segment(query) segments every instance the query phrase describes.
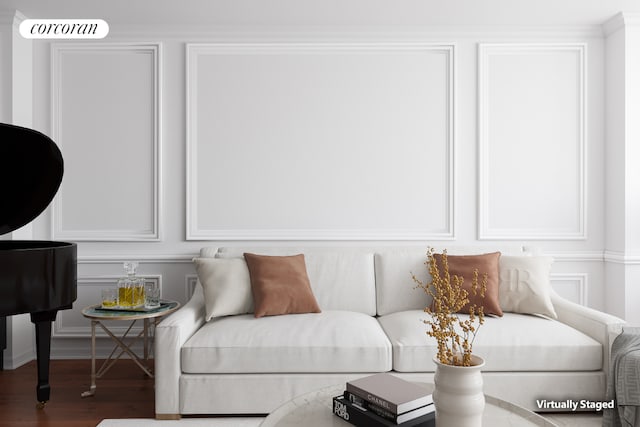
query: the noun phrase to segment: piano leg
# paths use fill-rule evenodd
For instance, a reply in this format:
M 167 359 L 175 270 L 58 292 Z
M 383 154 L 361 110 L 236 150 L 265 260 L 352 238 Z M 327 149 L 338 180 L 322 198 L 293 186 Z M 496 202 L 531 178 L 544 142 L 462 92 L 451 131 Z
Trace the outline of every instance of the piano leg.
M 48 401 L 50 396 L 49 373 L 50 352 L 51 342 L 51 323 L 56 320 L 57 310 L 43 312 L 31 313 L 31 321 L 34 323 L 36 331 L 36 342 L 37 364 L 38 377 L 37 394 L 38 408 L 42 409 Z
M 0 370 L 3 370 L 4 360 L 3 355 L 4 357 L 4 351 L 6 348 L 7 343 L 6 328 L 7 330 L 6 321 L 6 317 L 1 315 L 0 320 Z

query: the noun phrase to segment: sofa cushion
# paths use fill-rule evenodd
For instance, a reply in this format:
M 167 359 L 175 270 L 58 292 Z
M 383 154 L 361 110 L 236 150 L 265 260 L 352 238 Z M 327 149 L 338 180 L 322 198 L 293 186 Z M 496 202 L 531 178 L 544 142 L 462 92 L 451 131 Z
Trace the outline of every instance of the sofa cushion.
M 253 302 L 249 272 L 246 262 L 240 258 L 226 259 L 204 258 L 193 258 L 198 277 L 203 289 L 206 312 L 206 320 L 208 321 L 213 317 L 242 314 L 253 312 Z
M 288 256 L 268 256 L 245 253 L 244 257 L 249 269 L 252 293 L 255 306 L 255 317 L 274 315 L 311 313 L 317 313 L 321 311 L 311 289 L 307 273 L 303 254 Z
M 451 276 L 456 276 L 464 278 L 462 286 L 468 293 L 468 297 L 469 302 L 458 311 L 461 313 L 468 313 L 472 306 L 484 308 L 484 314 L 490 314 L 500 316 L 504 315 L 500 307 L 499 294 L 499 260 L 501 255 L 500 251 L 491 253 L 478 255 L 447 255 L 448 271 Z M 479 288 L 475 295 L 472 291 L 472 281 L 475 270 L 478 270 L 478 286 L 483 281 L 482 277 L 485 273 L 487 277 L 485 296 L 481 296 Z M 444 274 L 443 255 L 436 253 L 434 255 L 441 278 Z M 454 283 L 452 278 L 451 283 Z
M 501 256 L 500 261 L 500 305 L 503 311 L 509 312 L 546 315 L 552 318 L 557 318 L 550 296 L 551 289 L 550 280 L 550 274 L 553 258 L 546 256 L 525 257 L 511 256 Z
M 485 322 L 480 328 L 473 346 L 474 354 L 483 357 L 486 364 L 482 371 L 586 371 L 603 369 L 603 349 L 601 344 L 588 336 L 558 321 L 538 316 L 505 312 L 502 318 L 485 317 Z M 429 317 L 419 309 L 391 314 L 378 318 L 393 347 L 393 368 L 400 372 L 433 372 L 435 368 L 432 358 L 437 352 L 437 345 L 435 339 L 426 335 L 427 326 L 421 322 Z M 460 314 L 461 319 L 469 315 Z
M 255 318 L 251 315 L 245 315 L 217 318 L 203 325 L 183 346 L 181 352 L 182 371 L 187 373 L 308 373 L 363 372 L 378 372 L 391 370 L 391 344 L 375 318 L 361 313 L 342 311 L 323 311 L 322 313 L 306 314 L 296 314 Z
M 375 254 L 375 266 L 377 305 L 377 312 L 380 316 L 411 309 L 422 309 L 430 305 L 432 300 L 430 296 L 421 289 L 417 288 L 411 277 L 412 273 L 423 283 L 428 284 L 432 279 L 425 264 L 426 258 L 426 248 L 417 248 L 413 250 L 405 250 L 389 251 Z
M 354 311 L 370 315 L 376 315 L 376 297 L 373 252 L 366 250 L 343 248 L 338 251 L 334 248 L 284 247 L 225 247 L 219 249 L 215 256 L 221 258 L 242 257 L 245 252 L 264 255 L 289 255 L 304 254 L 306 267 L 312 290 L 321 310 L 341 310 Z

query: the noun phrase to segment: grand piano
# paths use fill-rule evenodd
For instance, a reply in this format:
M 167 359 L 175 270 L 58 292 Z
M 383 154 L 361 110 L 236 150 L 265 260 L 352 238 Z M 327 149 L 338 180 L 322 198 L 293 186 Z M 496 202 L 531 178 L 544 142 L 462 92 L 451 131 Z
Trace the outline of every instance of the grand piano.
M 50 241 L 16 240 L 0 240 L 0 317 L 30 312 L 31 322 L 35 324 L 38 379 L 36 390 L 38 406 L 42 408 L 50 398 L 49 369 L 51 334 L 51 326 L 59 310 L 70 309 L 77 296 L 77 246 L 73 243 Z M 61 152 L 53 141 L 42 133 L 26 128 L 0 123 L 0 237 L 15 230 L 32 221 L 50 204 L 61 183 L 64 169 Z

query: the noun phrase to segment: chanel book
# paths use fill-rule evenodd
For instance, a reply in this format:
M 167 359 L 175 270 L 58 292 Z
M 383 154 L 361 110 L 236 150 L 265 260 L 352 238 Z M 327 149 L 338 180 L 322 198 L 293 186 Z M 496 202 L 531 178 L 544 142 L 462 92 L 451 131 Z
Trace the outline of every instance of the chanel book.
M 355 394 L 363 399 L 389 411 L 397 415 L 425 406 L 433 402 L 432 396 L 425 388 L 387 373 L 381 373 L 346 382 L 346 391 Z

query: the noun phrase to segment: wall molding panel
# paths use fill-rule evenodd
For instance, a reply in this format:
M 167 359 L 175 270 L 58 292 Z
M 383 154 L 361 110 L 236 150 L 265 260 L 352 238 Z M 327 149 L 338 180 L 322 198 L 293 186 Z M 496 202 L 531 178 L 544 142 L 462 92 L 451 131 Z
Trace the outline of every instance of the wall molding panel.
M 400 43 L 188 43 L 186 56 L 187 194 L 187 240 L 448 240 L 454 238 L 455 185 L 454 180 L 455 98 L 455 44 Z M 397 209 L 404 209 L 402 224 L 398 220 Z M 260 80 L 251 72 L 256 69 L 261 69 Z M 430 209 L 435 203 L 443 209 Z
M 518 43 L 514 44 L 478 44 L 478 136 L 479 146 L 478 165 L 479 177 L 478 238 L 482 240 L 583 240 L 587 239 L 586 118 L 587 101 L 586 64 L 587 46 L 581 43 L 565 43 L 549 44 Z
M 52 235 L 54 239 L 82 241 L 157 241 L 161 239 L 162 174 L 161 143 L 161 109 L 162 87 L 161 45 L 157 43 L 58 43 L 51 46 L 52 130 L 53 139 L 60 147 L 65 159 L 65 177 L 53 204 L 52 219 Z
M 586 306 L 588 306 L 588 274 L 584 273 L 571 274 L 553 273 L 550 278 L 551 284 L 554 289 L 558 294 L 567 299 L 576 303 Z
M 195 291 L 198 282 L 198 278 L 197 274 L 190 274 L 185 276 L 185 301 L 189 301 L 190 299 L 193 295 Z
M 91 338 L 91 320 L 84 317 L 81 313 L 81 309 L 88 306 L 99 303 L 101 299 L 101 290 L 105 288 L 112 288 L 116 286 L 118 280 L 123 275 L 102 275 L 98 276 L 78 276 L 78 297 L 74 305 L 76 310 L 63 310 L 59 311 L 52 329 L 52 337 L 59 338 Z M 115 335 L 120 336 L 126 331 L 129 326 L 130 322 L 119 321 L 115 323 L 110 322 L 108 327 Z M 162 296 L 162 275 L 154 274 L 144 274 L 145 283 L 152 283 L 160 288 Z M 142 323 L 138 322 L 129 332 L 129 336 L 136 336 L 142 329 Z M 99 327 L 96 330 L 96 337 L 104 338 L 109 336 Z

